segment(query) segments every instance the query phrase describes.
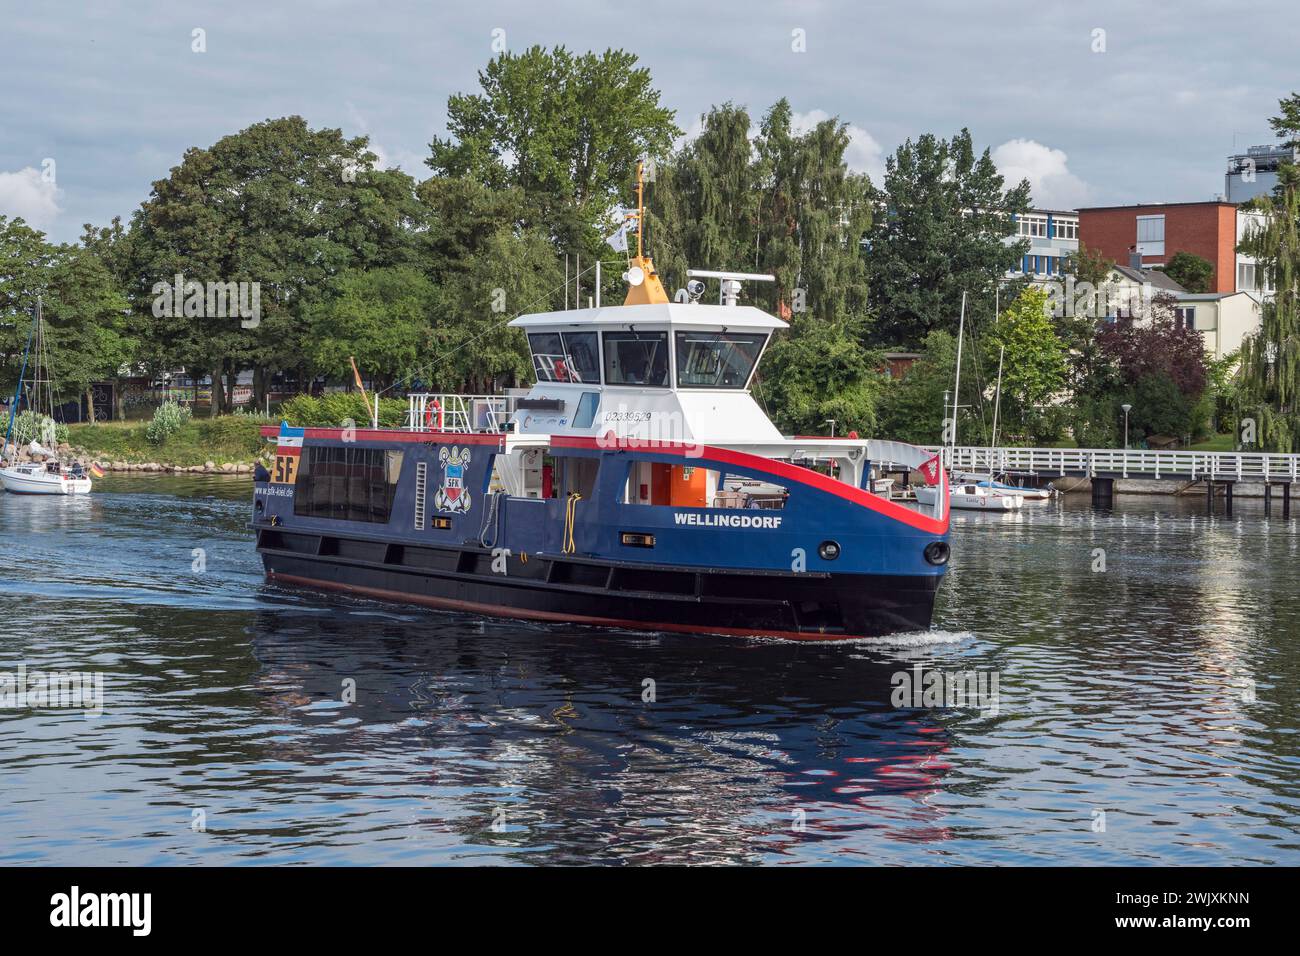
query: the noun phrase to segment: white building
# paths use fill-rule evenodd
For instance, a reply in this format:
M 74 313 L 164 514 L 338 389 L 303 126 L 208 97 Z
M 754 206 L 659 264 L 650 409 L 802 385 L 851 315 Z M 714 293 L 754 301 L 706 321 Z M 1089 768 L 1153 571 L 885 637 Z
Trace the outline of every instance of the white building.
M 1061 277 L 1067 259 L 1077 253 L 1079 245 L 1079 216 L 1073 211 L 1034 209 L 1016 217 L 1017 232 L 1006 241 L 1011 243 L 1028 238 L 1030 246 L 1022 258 L 1019 269 L 1012 270 L 1008 275 L 1017 278 L 1026 275 L 1038 283 Z

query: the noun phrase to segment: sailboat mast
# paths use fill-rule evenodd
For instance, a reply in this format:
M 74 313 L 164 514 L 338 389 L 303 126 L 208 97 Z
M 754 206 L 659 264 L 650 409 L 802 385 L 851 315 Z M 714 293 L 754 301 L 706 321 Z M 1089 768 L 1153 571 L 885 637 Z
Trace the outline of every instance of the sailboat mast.
M 20 374 L 11 403 L 10 414 L 5 439 L 5 449 L 7 450 L 12 433 L 14 421 L 16 415 L 33 339 L 41 319 L 41 297 L 38 296 L 32 325 L 26 345 Z
M 959 336 L 956 360 L 956 365 L 952 411 L 953 411 L 951 435 L 952 439 L 951 445 L 955 448 L 957 443 L 957 431 L 958 411 L 960 399 L 960 384 L 964 330 L 964 318 L 967 294 L 963 292 L 959 325 Z
M 1003 343 L 1000 348 L 998 373 L 995 397 L 995 405 L 992 434 L 992 445 L 995 449 L 997 446 L 999 413 L 1000 407 L 1000 397 L 1003 367 L 1003 360 L 1005 352 L 1005 346 Z

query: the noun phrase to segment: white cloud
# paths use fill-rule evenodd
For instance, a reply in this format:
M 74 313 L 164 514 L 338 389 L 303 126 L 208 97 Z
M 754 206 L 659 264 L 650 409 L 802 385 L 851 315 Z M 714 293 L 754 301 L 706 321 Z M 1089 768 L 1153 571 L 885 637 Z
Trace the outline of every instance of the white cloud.
M 1013 139 L 998 146 L 991 152 L 991 158 L 1010 186 L 1028 178 L 1031 186 L 1033 205 L 1044 208 L 1073 209 L 1086 202 L 1092 188 L 1068 169 L 1068 156 L 1064 151 L 1052 148 L 1030 139 Z
M 885 156 L 883 147 L 873 136 L 862 127 L 849 123 L 846 130 L 850 141 L 843 158 L 851 171 L 868 174 L 875 185 L 881 186 L 885 170 Z M 833 118 L 825 110 L 816 109 L 803 113 L 792 113 L 792 128 L 795 133 L 803 135 L 820 123 Z
M 0 214 L 13 218 L 22 217 L 30 226 L 47 232 L 62 211 L 58 201 L 62 194 L 53 181 L 43 177 L 41 172 L 30 166 L 16 172 L 0 172 Z

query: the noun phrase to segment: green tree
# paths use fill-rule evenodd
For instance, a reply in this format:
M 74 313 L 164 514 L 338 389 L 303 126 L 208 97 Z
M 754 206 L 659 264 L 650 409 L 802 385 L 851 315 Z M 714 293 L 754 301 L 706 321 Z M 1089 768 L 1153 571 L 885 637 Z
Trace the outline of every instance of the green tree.
M 636 55 L 620 50 L 575 55 L 562 46 L 549 50 L 537 45 L 521 53 L 501 53 L 479 75 L 481 93 L 454 94 L 448 102 L 448 138 L 434 138 L 427 163 L 437 176 L 468 177 L 490 188 L 520 187 L 535 207 L 529 219 L 552 234 L 560 250 L 594 251 L 600 238 L 595 226 L 604 222 L 610 206 L 627 199 L 627 185 L 635 179 L 636 162 L 641 155 L 665 156 L 679 132 L 671 109 L 661 106 L 648 69 L 637 66 Z
M 56 401 L 80 399 L 95 381 L 115 378 L 134 353 L 135 343 L 128 333 L 127 302 L 116 278 L 95 252 L 82 246 L 49 244 L 42 233 L 26 225 L 21 219 L 9 220 L 0 215 L 0 344 L 5 360 L 5 391 L 10 394 L 16 386 L 38 296 L 42 300 L 48 368 Z
M 191 148 L 167 178 L 154 183 L 152 194 L 133 217 L 130 239 L 136 308 L 148 330 L 149 358 L 155 367 L 183 365 L 197 376 L 210 372 L 214 381 L 213 413 L 230 407 L 234 381 L 240 371 L 252 367 L 259 404 L 270 373 L 291 369 L 304 370 L 306 312 L 329 288 L 329 279 L 349 269 L 383 267 L 408 261 L 414 253 L 413 239 L 421 210 L 415 200 L 413 180 L 401 171 L 376 169 L 366 136 L 347 140 L 338 129 L 312 130 L 300 116 L 259 122 L 204 149 Z M 176 274 L 200 283 L 255 282 L 260 290 L 260 322 L 249 328 L 241 317 L 156 313 L 157 284 L 171 282 Z
M 824 120 L 802 135 L 793 133 L 791 105 L 783 98 L 766 113 L 757 142 L 758 206 L 757 265 L 760 271 L 775 274 L 774 309 L 784 315 L 804 310 L 823 320 L 840 321 L 850 314 L 865 316 L 868 298 L 866 264 L 861 243 L 872 222 L 873 189 L 867 176 L 850 172 L 843 157 L 849 144 L 848 126 L 837 119 Z M 866 336 L 866 325 L 854 324 Z
M 862 330 L 850 319 L 835 321 L 799 315 L 788 333 L 780 335 L 769 348 L 763 364 L 757 392 L 784 433 L 825 434 L 829 418 L 836 420 L 836 434 L 846 434 L 854 429 L 863 434 L 873 434 L 876 426 L 876 401 L 884 386 L 879 355 L 861 348 Z
M 1244 340 L 1241 352 L 1242 378 L 1242 408 L 1245 416 L 1258 409 L 1257 437 L 1260 445 L 1267 450 L 1285 453 L 1300 452 L 1300 167 L 1286 163 L 1279 169 L 1277 185 L 1272 196 L 1257 198 L 1256 207 L 1264 213 L 1264 226 L 1244 238 L 1241 250 L 1256 257 L 1257 263 L 1270 277 L 1276 293 L 1263 304 L 1260 330 Z M 1300 92 L 1280 101 L 1280 114 L 1269 122 L 1286 145 L 1300 146 Z
M 995 369 L 1004 348 L 1000 421 L 1002 435 L 1022 434 L 1036 442 L 1051 434 L 1054 426 L 1046 407 L 1051 400 L 1059 396 L 1065 386 L 1068 368 L 1066 347 L 1055 331 L 1048 313 L 1048 297 L 1044 290 L 1032 286 L 1026 288 L 983 336 L 987 368 Z
M 921 356 L 901 378 L 888 384 L 880 400 L 878 433 L 883 437 L 920 445 L 940 444 L 943 439 L 943 425 L 946 411 L 945 393 L 950 393 L 953 386 L 957 347 L 956 336 L 939 329 L 929 332 L 923 342 Z
M 1165 274 L 1181 285 L 1190 293 L 1205 293 L 1210 291 L 1214 273 L 1214 265 L 1208 260 L 1187 251 L 1179 251 L 1170 260 L 1164 269 Z
M 431 340 L 432 323 L 439 308 L 439 295 L 429 278 L 419 269 L 406 265 L 364 271 L 350 270 L 333 279 L 329 295 L 313 304 L 307 311 L 308 356 L 313 366 L 329 376 L 351 378 L 350 358 L 355 357 L 360 370 L 383 388 L 417 370 Z
M 669 290 L 685 286 L 687 268 L 718 269 L 757 268 L 755 235 L 759 197 L 754 148 L 749 138 L 750 116 L 744 108 L 727 103 L 702 115 L 702 131 L 670 159 L 657 163 L 656 181 L 647 193 L 647 247 Z
M 915 347 L 931 329 L 955 330 L 963 291 L 969 295 L 970 314 L 989 314 L 997 285 L 1018 264 L 1028 245 L 1024 240 L 1008 242 L 1016 232 L 1015 218 L 1029 207 L 1028 181 L 1007 189 L 987 150 L 976 156 L 968 129 L 947 141 L 926 133 L 916 141 L 906 141 L 888 161 L 883 187 L 886 210 L 876 217 L 870 235 L 871 288 L 878 315 L 876 334 L 880 341 Z M 1004 294 L 1019 291 L 1003 282 Z
M 433 178 L 419 185 L 419 196 L 428 211 L 429 230 L 425 240 L 425 260 L 440 294 L 430 340 L 431 351 L 418 376 L 421 382 L 444 390 L 489 391 L 502 382 L 510 384 L 530 378 L 531 370 L 524 334 L 506 324 L 516 315 L 561 307 L 564 293 L 563 271 L 547 234 L 537 227 L 525 225 L 527 200 L 518 187 L 492 188 L 466 176 Z

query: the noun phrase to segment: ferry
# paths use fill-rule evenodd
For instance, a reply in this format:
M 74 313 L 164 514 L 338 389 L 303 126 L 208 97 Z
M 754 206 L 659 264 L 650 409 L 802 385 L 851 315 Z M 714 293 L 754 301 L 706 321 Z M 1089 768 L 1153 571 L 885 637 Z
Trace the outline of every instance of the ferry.
M 529 390 L 504 395 L 411 394 L 405 428 L 305 428 L 266 426 L 262 434 L 276 444 L 274 466 L 255 475 L 252 526 L 269 581 L 497 617 L 668 632 L 822 640 L 870 637 L 929 628 L 937 589 L 949 562 L 947 477 L 928 451 L 901 443 L 857 438 L 783 437 L 753 397 L 750 384 L 770 337 L 787 323 L 739 300 L 742 282 L 772 277 L 692 270 L 690 284 L 670 301 L 650 259 L 638 248 L 624 276 L 629 285 L 625 303 L 525 315 L 510 321 L 527 337 L 537 381 Z M 928 466 L 938 475 L 939 491 L 930 507 L 915 506 L 873 491 L 873 481 Z M 718 281 L 719 304 L 704 304 L 705 279 Z

